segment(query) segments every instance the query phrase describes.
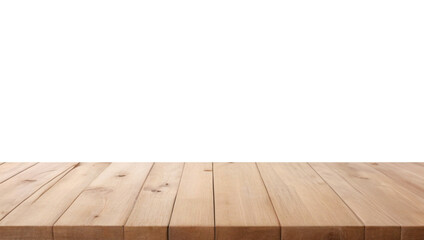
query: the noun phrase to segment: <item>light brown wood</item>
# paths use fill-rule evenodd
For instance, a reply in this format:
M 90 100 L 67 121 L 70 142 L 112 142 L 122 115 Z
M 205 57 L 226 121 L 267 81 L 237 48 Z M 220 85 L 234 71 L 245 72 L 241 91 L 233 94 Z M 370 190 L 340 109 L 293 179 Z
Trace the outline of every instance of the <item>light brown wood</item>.
M 401 168 L 406 170 L 414 174 L 413 179 L 417 176 L 421 178 L 423 177 L 424 173 L 424 163 L 417 163 L 413 162 L 415 163 L 378 163 L 380 165 L 386 165 Z M 375 165 L 376 163 L 374 163 L 371 165 Z
M 424 165 L 416 163 L 369 163 L 369 165 L 375 168 L 390 178 L 394 180 L 402 187 L 410 191 L 420 197 L 424 199 Z M 402 229 L 402 239 L 423 239 L 424 233 L 424 226 L 403 226 Z
M 400 240 L 400 224 L 395 221 L 382 209 L 372 201 L 369 200 L 368 197 L 356 189 L 333 169 L 333 164 L 317 163 L 309 163 L 343 200 L 354 212 L 365 225 L 365 240 Z
M 334 164 L 328 164 L 328 167 L 341 176 L 354 188 L 363 195 L 378 208 L 401 226 L 401 232 L 402 240 L 407 240 L 424 239 L 423 231 L 424 223 L 424 200 L 413 193 L 407 190 L 399 183 L 365 163 L 336 163 Z M 368 217 L 372 217 L 373 212 L 370 212 Z
M 140 193 L 133 210 L 125 226 L 125 240 L 167 240 L 168 236 L 168 227 L 170 220 L 183 169 L 184 165 L 183 163 L 155 163 Z
M 53 240 L 53 225 L 91 181 L 105 169 L 109 164 L 107 163 L 81 163 L 63 173 L 56 178 L 45 185 L 30 197 L 22 203 L 0 222 L 0 240 Z
M 216 240 L 231 240 L 235 239 L 254 240 L 280 240 L 280 228 L 278 220 L 260 175 L 255 164 L 243 163 L 214 163 L 214 181 L 215 203 Z
M 214 240 L 214 207 L 213 184 L 213 171 L 212 163 L 186 163 L 184 169 L 170 224 L 169 231 L 169 240 Z
M 0 165 L 0 184 L 5 181 L 33 166 L 37 163 L 5 163 Z
M 58 240 L 122 240 L 124 235 L 123 231 L 123 227 L 132 210 L 137 196 L 151 168 L 152 163 L 113 163 L 103 171 L 81 194 L 57 222 L 54 226 L 54 238 Z
M 424 240 L 424 164 L 420 163 L 212 163 L 79 163 L 5 163 L 0 165 L 0 240 L 123 240 L 127 239 L 200 240 L 266 239 L 273 240 Z
M 331 239 L 350 240 L 362 240 L 364 237 L 364 226 L 356 216 L 342 200 L 307 163 L 257 163 L 258 167 L 265 184 L 281 225 L 281 239 L 300 240 L 306 239 L 311 240 Z
M 2 219 L 11 211 L 44 185 L 56 177 L 60 174 L 77 164 L 75 163 L 40 163 L 24 171 L 10 179 L 0 184 L 0 193 L 2 194 L 0 200 L 0 220 Z
M 373 167 L 384 174 L 388 177 L 393 179 L 403 187 L 414 193 L 424 199 L 424 167 L 417 164 L 411 163 L 366 163 L 370 166 Z

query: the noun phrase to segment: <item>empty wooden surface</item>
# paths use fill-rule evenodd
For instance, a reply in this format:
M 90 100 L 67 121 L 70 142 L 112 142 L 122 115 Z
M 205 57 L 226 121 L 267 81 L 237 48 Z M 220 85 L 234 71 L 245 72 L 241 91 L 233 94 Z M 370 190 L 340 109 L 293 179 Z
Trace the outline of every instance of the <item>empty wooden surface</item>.
M 0 240 L 113 240 L 166 240 L 236 240 L 241 239 L 294 240 L 424 240 L 424 163 L 212 163 L 35 163 L 0 163 Z
M 166 240 L 168 235 L 167 231 L 171 217 L 172 212 L 182 173 L 184 164 L 182 163 L 155 163 L 141 191 L 131 214 L 125 226 L 125 239 L 132 240 Z
M 213 183 L 213 168 L 212 163 L 186 163 L 184 169 L 183 173 L 169 228 L 169 238 L 173 240 L 195 240 L 199 239 L 210 240 L 214 240 L 214 206 Z
M 23 201 L 29 197 L 40 188 L 63 172 L 75 165 L 76 164 L 68 163 L 63 164 L 59 163 L 40 163 L 31 168 L 31 171 L 24 171 L 20 174 L 18 174 L 14 177 L 7 180 L 0 184 L 0 191 L 1 195 L 0 200 L 0 220 L 4 218 L 7 214 L 15 208 Z
M 53 239 L 52 226 L 67 209 L 90 182 L 101 173 L 108 164 L 106 163 L 81 163 L 66 171 L 44 186 L 23 202 L 13 211 L 0 221 L 0 239 L 4 239 L 47 240 Z
M 402 183 L 402 187 L 406 188 L 412 192 L 424 198 L 424 167 L 418 164 L 410 163 L 402 164 L 392 163 L 382 164 L 376 163 L 368 164 L 375 168 L 382 173 L 398 182 Z
M 281 239 L 300 240 L 305 239 L 312 240 L 331 239 L 331 238 L 347 240 L 362 240 L 364 235 L 364 229 L 362 223 L 342 200 L 324 181 L 307 163 L 258 163 L 259 169 L 264 181 L 281 225 L 282 230 L 281 235 Z
M 37 163 L 4 163 L 6 164 L 1 163 L 0 166 L 0 183 L 1 183 L 12 177 L 29 168 L 35 165 Z
M 365 240 L 393 240 L 400 239 L 400 225 L 389 216 L 380 206 L 354 187 L 342 176 L 335 172 L 332 164 L 316 163 L 311 163 L 311 165 L 327 183 L 343 200 L 352 210 L 365 225 Z
M 255 164 L 245 163 L 214 163 L 214 180 L 215 204 L 216 240 L 244 239 L 249 240 L 275 240 L 280 239 L 280 232 L 279 223 L 263 182 L 258 170 Z
M 386 214 L 401 227 L 401 231 L 400 235 L 402 240 L 412 240 L 424 239 L 424 233 L 423 229 L 424 223 L 424 199 L 405 188 L 402 182 L 397 181 L 386 175 L 380 172 L 371 165 L 364 163 L 333 163 L 326 166 L 347 181 L 357 192 L 351 191 L 351 194 L 360 194 L 365 195 L 368 200 L 373 204 L 375 209 L 379 209 Z M 373 217 L 375 211 L 370 211 L 368 217 Z M 331 187 L 336 183 L 328 181 Z M 380 225 L 376 225 L 375 227 L 380 227 Z
M 71 206 L 61 217 L 54 226 L 54 235 L 55 239 L 64 240 L 91 240 L 96 239 L 101 240 L 116 240 L 123 239 L 123 227 L 134 205 L 135 201 L 146 178 L 151 168 L 152 164 L 148 163 L 112 163 L 87 187 L 75 201 Z

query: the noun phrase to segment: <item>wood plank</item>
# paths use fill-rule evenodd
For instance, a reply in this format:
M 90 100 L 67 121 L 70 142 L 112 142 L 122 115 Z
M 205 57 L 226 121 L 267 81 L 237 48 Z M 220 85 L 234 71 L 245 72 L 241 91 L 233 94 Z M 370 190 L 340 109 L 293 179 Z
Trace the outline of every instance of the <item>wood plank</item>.
M 381 209 L 374 202 L 369 200 L 368 197 L 361 192 L 357 190 L 341 176 L 331 168 L 331 165 L 320 163 L 309 163 L 317 172 L 332 188 L 355 213 L 365 225 L 365 240 L 400 240 L 400 224 L 395 221 Z
M 358 195 L 357 192 L 365 196 L 374 206 L 374 212 L 371 208 L 367 214 L 359 212 L 362 207 L 356 207 L 349 203 L 348 204 L 361 219 L 367 218 L 369 220 L 376 217 L 377 209 L 383 212 L 401 226 L 401 240 L 415 240 L 424 238 L 424 208 L 420 207 L 424 205 L 424 200 L 413 193 L 407 190 L 399 183 L 388 177 L 379 171 L 364 163 L 334 163 L 332 164 L 312 164 L 320 174 L 321 170 L 317 166 L 327 165 L 327 168 L 339 175 L 353 187 L 357 190 L 356 192 L 350 191 L 353 194 Z M 335 183 L 328 181 L 329 184 L 335 188 Z M 347 203 L 349 200 L 342 196 Z M 382 224 L 377 226 L 381 227 Z
M 91 181 L 101 173 L 109 164 L 107 163 L 80 163 L 68 171 L 63 173 L 59 176 L 45 185 L 21 204 L 0 222 L 0 240 L 53 240 L 53 225 Z
M 216 237 L 217 240 L 231 240 L 235 239 L 254 240 L 280 240 L 280 228 L 278 220 L 260 175 L 255 163 L 214 163 L 214 181 L 215 203 Z
M 350 240 L 360 240 L 364 239 L 364 226 L 351 210 L 311 167 L 306 163 L 258 163 L 258 167 L 265 184 L 281 225 L 281 239 L 300 240 L 306 239 L 311 240 L 331 239 Z
M 4 218 L 11 211 L 44 185 L 68 169 L 77 164 L 75 163 L 39 163 L 23 172 L 4 182 L 0 186 L 0 193 L 3 193 L 0 197 L 0 220 Z
M 390 178 L 401 184 L 404 188 L 414 193 L 424 199 L 424 167 L 420 165 L 413 163 L 366 163 L 381 172 Z
M 119 240 L 124 238 L 123 227 L 134 205 L 137 196 L 151 168 L 152 163 L 113 163 L 103 171 L 81 194 L 64 214 L 59 219 L 53 228 L 55 240 Z
M 423 177 L 424 173 L 424 163 L 421 163 L 411 162 L 409 163 L 385 163 L 383 164 L 388 164 L 391 166 L 396 166 L 396 167 L 404 169 L 410 172 L 415 174 L 417 176 Z
M 169 231 L 169 240 L 196 240 L 200 239 L 205 240 L 214 240 L 214 207 L 212 163 L 186 163 L 184 169 L 170 224 Z
M 28 162 L 26 163 L 5 163 L 0 166 L 0 184 L 16 175 L 38 163 L 35 163 Z
M 416 163 L 369 163 L 367 164 L 375 168 L 390 178 L 391 178 L 401 185 L 404 188 L 410 191 L 423 199 L 424 199 L 424 166 Z M 424 235 L 424 226 L 410 226 L 402 228 L 402 235 L 403 239 L 422 239 Z
M 170 220 L 184 165 L 183 163 L 155 163 L 140 193 L 133 210 L 124 228 L 126 240 L 167 240 L 168 236 L 168 227 Z
M 0 165 L 0 213 L 0 240 L 19 240 L 88 239 L 117 239 L 182 240 L 201 239 L 209 240 L 250 239 L 317 240 L 327 239 L 348 240 L 352 239 L 379 240 L 424 240 L 424 164 L 416 163 L 265 163 L 252 164 L 248 163 L 165 163 L 155 164 L 137 163 L 114 164 L 96 163 L 5 163 Z

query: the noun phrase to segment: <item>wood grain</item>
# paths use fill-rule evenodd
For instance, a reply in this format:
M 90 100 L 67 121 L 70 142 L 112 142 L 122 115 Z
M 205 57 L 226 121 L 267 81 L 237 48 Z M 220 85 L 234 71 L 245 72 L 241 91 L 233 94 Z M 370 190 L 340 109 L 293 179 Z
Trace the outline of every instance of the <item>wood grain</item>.
M 214 163 L 214 181 L 215 203 L 216 237 L 217 240 L 231 240 L 235 239 L 254 240 L 276 240 L 280 239 L 280 229 L 278 220 L 260 175 L 255 164 L 243 163 Z
M 361 192 L 355 189 L 352 185 L 336 172 L 334 170 L 332 164 L 316 163 L 309 163 L 343 200 L 355 213 L 365 225 L 365 240 L 400 240 L 400 224 L 395 221 L 382 209 L 375 203 L 369 200 L 368 197 Z
M 57 222 L 54 226 L 54 239 L 63 240 L 122 240 L 124 235 L 123 231 L 123 227 L 132 210 L 137 196 L 151 168 L 152 163 L 113 163 L 103 171 L 81 194 Z
M 186 163 L 184 169 L 178 193 L 171 220 L 169 230 L 169 240 L 196 240 L 200 239 L 205 240 L 214 240 L 214 206 L 213 183 L 213 171 L 212 163 Z
M 388 177 L 394 180 L 398 183 L 403 187 L 414 193 L 424 199 L 424 167 L 420 165 L 412 163 L 366 163 L 370 166 L 376 169 L 384 174 Z
M 5 163 L 0 165 L 0 184 L 16 175 L 29 168 L 35 165 L 37 163 Z
M 304 239 L 313 240 L 329 239 L 352 240 L 362 240 L 364 237 L 364 226 L 356 216 L 342 200 L 307 163 L 258 163 L 258 167 L 263 178 L 265 184 L 281 225 L 281 239 L 300 240 Z
M 333 163 L 326 166 L 339 175 L 361 194 L 363 194 L 374 205 L 375 209 L 379 209 L 401 226 L 401 230 L 402 240 L 424 239 L 423 231 L 424 221 L 424 200 L 406 189 L 399 183 L 388 177 L 384 174 L 364 163 Z M 360 215 L 359 208 L 350 207 L 362 218 L 372 218 L 376 211 L 371 211 L 366 215 Z M 351 191 L 351 194 L 358 194 L 355 192 Z M 335 183 L 328 182 L 331 185 Z M 408 234 L 404 234 L 405 230 Z
M 257 240 L 424 240 L 424 163 L 222 163 L 73 163 L 2 163 L 0 167 L 0 240 L 148 240 L 232 240 L 236 239 Z
M 53 225 L 91 181 L 105 169 L 109 164 L 104 163 L 81 163 L 73 167 L 45 185 L 21 204 L 0 222 L 0 240 L 53 240 Z
M 125 240 L 167 240 L 168 236 L 168 227 L 171 217 L 172 211 L 179 185 L 184 165 L 183 163 L 155 163 L 140 193 L 133 210 L 125 226 Z
M 392 162 L 394 163 L 378 163 L 378 165 L 387 165 L 391 167 L 395 167 L 404 169 L 414 174 L 415 175 L 411 178 L 415 179 L 415 177 L 419 177 L 422 178 L 424 173 L 424 163 L 415 163 L 417 162 L 411 163 L 396 163 Z M 371 165 L 376 165 L 376 163 L 374 163 Z
M 0 200 L 0 220 L 4 218 L 11 211 L 44 185 L 56 177 L 60 174 L 77 164 L 75 163 L 40 163 L 24 171 L 10 179 L 0 184 L 0 193 L 2 193 Z

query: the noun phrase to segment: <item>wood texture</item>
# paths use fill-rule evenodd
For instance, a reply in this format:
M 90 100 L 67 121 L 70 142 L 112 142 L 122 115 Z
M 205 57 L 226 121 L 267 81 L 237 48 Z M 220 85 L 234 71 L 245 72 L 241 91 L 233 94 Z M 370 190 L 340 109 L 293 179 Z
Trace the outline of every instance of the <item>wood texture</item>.
M 0 167 L 0 240 L 101 240 L 232 240 L 236 239 L 255 240 L 417 240 L 424 240 L 424 163 L 222 163 L 25 163 L 2 163 Z
M 311 163 L 311 165 L 332 188 L 354 212 L 365 225 L 365 240 L 400 240 L 400 225 L 396 222 L 382 209 L 374 202 L 355 188 L 341 176 L 334 171 L 332 164 L 315 163 Z
M 243 163 L 214 163 L 214 181 L 215 203 L 216 237 L 217 240 L 230 240 L 234 239 L 257 240 L 276 240 L 280 239 L 280 230 L 279 223 L 259 172 L 255 164 Z
M 131 211 L 142 186 L 151 168 L 152 163 L 113 163 L 103 171 L 80 195 L 71 206 L 62 216 L 54 226 L 54 238 L 61 240 L 122 240 L 124 235 L 123 231 L 123 227 Z
M 332 164 L 326 164 L 327 168 L 332 170 L 346 180 L 357 192 L 350 191 L 352 195 L 358 193 L 365 195 L 368 200 L 373 204 L 375 209 L 379 209 L 401 226 L 401 240 L 409 240 L 424 239 L 424 233 L 423 229 L 424 223 L 424 199 L 409 191 L 397 182 L 365 163 L 336 163 Z M 362 215 L 361 218 L 369 218 L 373 217 L 375 211 L 371 211 L 366 215 Z M 331 185 L 334 185 L 334 182 L 327 182 Z M 358 215 L 359 209 L 356 209 Z
M 424 176 L 424 163 L 372 163 L 373 166 L 378 165 L 382 166 L 385 165 L 389 166 L 390 167 L 395 167 L 404 169 L 414 174 L 415 175 L 411 177 L 411 181 L 415 181 L 414 180 L 417 176 L 421 178 Z
M 35 165 L 37 163 L 5 163 L 0 165 L 0 184 L 14 176 L 31 167 Z
M 364 229 L 363 225 L 349 208 L 342 200 L 307 163 L 258 163 L 258 167 L 263 178 L 265 184 L 281 225 L 281 239 L 300 240 L 304 239 L 313 240 L 329 239 L 352 240 L 362 240 L 364 237 Z
M 169 240 L 196 240 L 200 239 L 205 240 L 214 240 L 214 206 L 213 183 L 213 168 L 212 163 L 186 163 L 184 169 L 170 224 L 169 231 Z
M 419 196 L 424 198 L 424 167 L 420 165 L 412 163 L 398 164 L 400 163 L 386 163 L 382 164 L 376 163 L 368 163 L 368 165 L 376 169 L 384 174 L 388 177 L 394 180 L 398 183 L 401 183 L 402 187 L 407 189 Z
M 63 172 L 77 164 L 74 163 L 39 163 L 31 168 L 0 184 L 0 191 L 1 195 L 0 202 L 0 220 L 4 218 L 7 214 L 15 208 L 22 202 L 29 197 L 40 188 Z
M 89 183 L 109 165 L 108 163 L 82 163 L 75 166 L 71 169 L 63 173 L 56 178 L 45 185 L 26 200 L 0 222 L 0 240 L 53 240 L 52 226 L 67 209 Z
M 183 163 L 155 163 L 140 193 L 133 210 L 125 226 L 125 240 L 166 240 L 168 237 L 168 227 L 170 220 L 184 165 Z

